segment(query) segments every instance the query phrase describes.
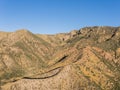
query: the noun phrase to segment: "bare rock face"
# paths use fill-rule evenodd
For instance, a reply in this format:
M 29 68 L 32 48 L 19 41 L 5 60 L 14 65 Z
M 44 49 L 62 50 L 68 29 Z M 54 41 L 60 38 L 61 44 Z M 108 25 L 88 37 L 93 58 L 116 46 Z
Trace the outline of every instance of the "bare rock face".
M 0 90 L 120 90 L 120 27 L 100 27 L 94 26 L 96 27 L 86 27 L 79 30 L 74 30 L 69 33 L 63 33 L 54 35 L 50 35 L 34 34 L 26 30 L 17 30 L 19 31 L 9 33 L 5 32 L 0 32 L 0 86 Z

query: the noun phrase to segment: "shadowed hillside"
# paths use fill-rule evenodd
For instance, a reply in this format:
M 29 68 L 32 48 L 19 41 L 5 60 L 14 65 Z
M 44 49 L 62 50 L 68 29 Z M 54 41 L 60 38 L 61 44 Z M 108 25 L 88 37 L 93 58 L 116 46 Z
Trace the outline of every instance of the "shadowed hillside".
M 96 27 L 86 27 L 79 30 L 74 30 L 69 33 L 63 33 L 52 35 L 50 35 L 34 34 L 26 30 L 19 30 L 15 32 L 0 32 L 0 90 L 120 90 L 120 27 L 100 27 L 94 26 Z

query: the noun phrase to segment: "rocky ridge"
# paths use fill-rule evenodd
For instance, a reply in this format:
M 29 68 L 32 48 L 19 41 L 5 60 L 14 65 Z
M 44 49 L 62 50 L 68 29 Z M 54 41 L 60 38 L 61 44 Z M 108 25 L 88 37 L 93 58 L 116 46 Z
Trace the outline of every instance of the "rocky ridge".
M 34 34 L 26 30 L 19 30 L 15 32 L 0 32 L 0 89 L 3 90 L 120 90 L 120 27 L 111 27 L 107 26 L 101 27 L 96 26 L 94 27 L 86 27 L 79 30 L 74 30 L 69 33 L 62 33 L 54 35 L 50 35 Z

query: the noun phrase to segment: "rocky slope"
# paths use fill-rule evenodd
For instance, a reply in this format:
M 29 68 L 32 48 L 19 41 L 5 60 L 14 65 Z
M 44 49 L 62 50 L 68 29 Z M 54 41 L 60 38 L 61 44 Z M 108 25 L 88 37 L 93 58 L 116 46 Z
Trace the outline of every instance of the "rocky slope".
M 48 35 L 34 34 L 26 30 L 19 30 L 15 32 L 0 32 L 0 90 L 120 90 L 120 27 L 100 27 L 94 26 L 96 27 L 86 27 L 79 30 L 74 30 L 69 33 L 62 33 L 54 35 Z

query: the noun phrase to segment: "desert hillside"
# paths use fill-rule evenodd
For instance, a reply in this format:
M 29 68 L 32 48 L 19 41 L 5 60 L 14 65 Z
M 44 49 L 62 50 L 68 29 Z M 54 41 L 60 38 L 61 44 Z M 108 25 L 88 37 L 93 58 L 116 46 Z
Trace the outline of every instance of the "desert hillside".
M 94 27 L 86 27 L 79 30 L 74 30 L 68 33 L 61 33 L 53 35 L 33 34 L 34 33 L 27 31 L 29 30 L 18 30 L 15 32 L 0 32 L 0 90 L 120 90 L 120 27 L 111 27 L 107 26 L 101 27 L 96 26 Z

